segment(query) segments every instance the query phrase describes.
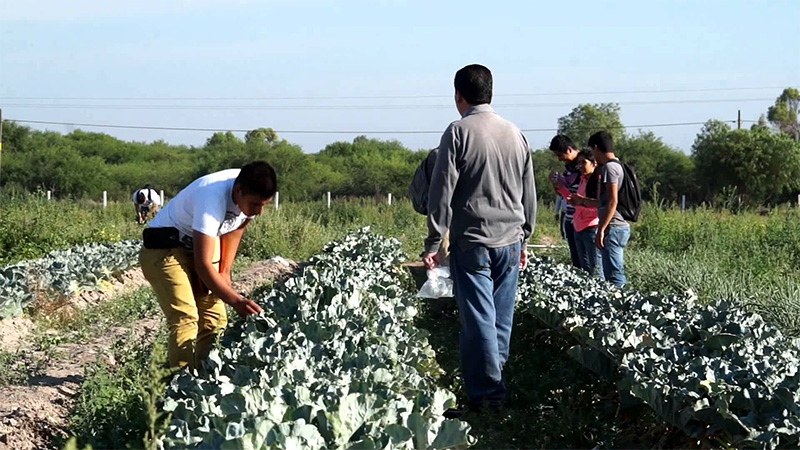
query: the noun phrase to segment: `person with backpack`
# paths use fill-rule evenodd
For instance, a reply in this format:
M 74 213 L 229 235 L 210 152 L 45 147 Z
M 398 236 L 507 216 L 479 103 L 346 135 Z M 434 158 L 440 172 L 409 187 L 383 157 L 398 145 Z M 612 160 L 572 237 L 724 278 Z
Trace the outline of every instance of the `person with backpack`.
M 413 209 L 418 213 L 427 216 L 428 212 L 428 204 L 430 184 L 439 149 L 438 147 L 431 150 L 423 161 L 419 165 L 416 170 L 409 185 L 409 194 L 412 204 Z M 449 252 L 449 230 L 444 233 L 438 253 L 440 265 L 444 266 L 448 266 Z
M 576 161 L 578 168 L 582 174 L 579 186 L 576 193 L 568 200 L 575 208 L 573 221 L 574 225 L 576 246 L 580 258 L 581 268 L 593 275 L 598 271 L 600 279 L 604 279 L 601 252 L 595 247 L 595 239 L 599 222 L 597 208 L 598 204 L 599 184 L 598 179 L 599 171 L 596 171 L 596 161 L 591 150 L 583 149 L 578 154 Z
M 623 286 L 627 281 L 624 268 L 624 249 L 627 245 L 630 235 L 630 226 L 627 220 L 636 221 L 641 204 L 641 192 L 635 175 L 629 166 L 619 161 L 613 151 L 613 139 L 610 133 L 603 130 L 592 135 L 588 142 L 596 161 L 600 164 L 600 190 L 598 212 L 599 222 L 594 243 L 601 253 L 604 278 L 617 286 Z
M 161 203 L 161 199 L 158 193 L 154 190 L 150 184 L 146 184 L 143 188 L 136 190 L 133 195 L 133 200 L 137 216 L 137 223 L 142 224 L 148 220 L 150 213 L 155 214 L 158 210 L 158 208 Z

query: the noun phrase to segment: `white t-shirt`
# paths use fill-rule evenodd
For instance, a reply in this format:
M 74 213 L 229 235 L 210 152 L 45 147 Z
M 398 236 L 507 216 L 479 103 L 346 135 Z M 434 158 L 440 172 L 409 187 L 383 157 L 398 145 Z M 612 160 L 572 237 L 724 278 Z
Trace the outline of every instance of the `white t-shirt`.
M 133 201 L 136 205 L 140 205 L 137 199 L 139 192 L 145 193 L 145 202 L 140 204 L 147 205 L 148 201 L 156 204 L 161 205 L 161 200 L 159 194 L 153 189 L 139 189 L 134 192 L 132 197 Z M 149 196 L 147 195 L 149 190 Z
M 189 245 L 194 230 L 210 236 L 221 236 L 237 229 L 244 223 L 247 217 L 233 201 L 232 191 L 235 180 L 240 173 L 240 169 L 227 169 L 198 178 L 182 190 L 150 221 L 148 226 L 153 228 L 172 227 L 179 229 L 181 241 Z

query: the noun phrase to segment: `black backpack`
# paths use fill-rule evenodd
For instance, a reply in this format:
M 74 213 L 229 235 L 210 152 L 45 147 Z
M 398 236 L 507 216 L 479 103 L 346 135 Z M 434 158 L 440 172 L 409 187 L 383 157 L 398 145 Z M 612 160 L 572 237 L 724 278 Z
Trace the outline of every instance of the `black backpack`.
M 430 176 L 435 165 L 438 149 L 433 149 L 428 155 L 420 164 L 417 168 L 409 185 L 409 194 L 412 204 L 413 209 L 420 214 L 427 215 L 428 211 L 428 194 L 431 180 Z
M 632 168 L 626 163 L 621 162 L 617 159 L 612 159 L 607 163 L 616 163 L 622 166 L 624 174 L 622 185 L 618 187 L 618 199 L 617 210 L 625 221 L 637 222 L 641 207 L 641 189 L 636 175 Z

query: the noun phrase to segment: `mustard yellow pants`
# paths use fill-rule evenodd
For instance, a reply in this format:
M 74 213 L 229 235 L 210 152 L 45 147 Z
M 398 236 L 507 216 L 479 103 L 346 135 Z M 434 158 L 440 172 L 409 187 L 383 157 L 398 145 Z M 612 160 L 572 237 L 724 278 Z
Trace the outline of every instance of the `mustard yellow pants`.
M 202 360 L 206 358 L 217 335 L 227 325 L 227 315 L 224 303 L 207 289 L 200 279 L 196 272 L 192 253 L 183 247 L 170 249 L 141 249 L 140 262 L 143 273 L 155 292 L 166 319 L 169 331 L 168 348 L 168 358 L 171 368 L 186 365 L 194 368 Z M 220 247 L 217 239 L 213 266 L 219 270 Z

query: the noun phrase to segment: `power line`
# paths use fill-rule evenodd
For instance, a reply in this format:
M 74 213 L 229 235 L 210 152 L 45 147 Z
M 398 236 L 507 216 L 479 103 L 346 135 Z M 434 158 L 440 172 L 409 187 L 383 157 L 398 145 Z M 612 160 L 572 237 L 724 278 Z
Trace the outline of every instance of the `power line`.
M 117 101 L 161 101 L 165 100 L 186 101 L 244 100 L 332 100 L 355 99 L 399 99 L 452 98 L 452 95 L 377 95 L 371 96 L 365 95 L 363 96 L 296 96 L 254 97 L 27 97 L 1 96 L 0 100 L 94 100 Z M 551 96 L 590 95 L 615 95 L 638 94 L 671 93 L 740 91 L 778 89 L 784 89 L 786 86 L 770 86 L 766 87 L 742 87 L 708 88 L 670 89 L 635 90 L 599 91 L 577 92 L 552 92 L 495 94 L 494 97 L 528 97 Z
M 61 104 L 3 104 L 4 107 L 43 109 L 93 109 L 116 110 L 275 110 L 279 111 L 302 110 L 395 110 L 420 109 L 453 109 L 453 105 L 356 105 L 218 105 L 139 105 Z M 711 99 L 646 101 L 614 102 L 619 105 L 644 105 L 677 104 L 728 103 L 738 103 L 775 100 L 771 98 L 750 98 L 748 99 Z M 574 102 L 560 102 L 558 103 L 529 103 L 507 104 L 494 104 L 494 108 L 533 108 L 564 107 L 575 106 Z
M 179 127 L 149 126 L 106 124 L 98 124 L 67 122 L 59 122 L 19 119 L 7 119 L 7 120 L 20 123 L 39 124 L 104 128 L 131 129 L 174 131 L 215 132 L 246 132 L 251 130 L 247 129 L 205 128 Z M 274 130 L 280 134 L 441 134 L 444 130 L 321 130 Z M 678 123 L 663 123 L 621 126 L 621 128 L 650 128 L 680 126 L 702 125 L 707 122 L 682 122 Z M 551 132 L 558 131 L 558 128 L 529 128 L 520 130 L 526 132 Z M 726 120 L 725 123 L 736 123 L 736 120 Z M 748 123 L 757 121 L 743 121 Z

